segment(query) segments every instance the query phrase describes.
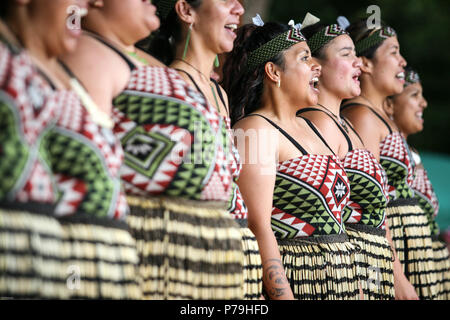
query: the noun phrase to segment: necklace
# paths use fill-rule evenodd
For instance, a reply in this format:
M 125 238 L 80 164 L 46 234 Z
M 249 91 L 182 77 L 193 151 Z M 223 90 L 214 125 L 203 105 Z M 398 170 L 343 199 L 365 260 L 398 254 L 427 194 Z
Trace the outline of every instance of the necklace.
M 321 104 L 317 104 L 326 110 L 338 121 L 346 132 L 349 133 L 349 131 L 346 122 L 340 117 L 339 117 L 332 112 L 327 108 Z
M 145 65 L 148 65 L 149 64 L 147 60 L 145 58 L 139 57 L 137 51 L 127 51 L 127 54 L 132 57 L 139 61 Z
M 205 81 L 209 83 L 214 99 L 215 100 L 216 108 L 220 115 L 220 110 L 218 101 L 213 85 L 211 84 L 211 80 L 210 80 L 198 69 L 190 63 L 184 60 L 180 59 L 173 59 L 182 62 L 188 65 L 198 72 L 205 80 Z M 206 97 L 205 95 L 205 98 L 207 101 Z

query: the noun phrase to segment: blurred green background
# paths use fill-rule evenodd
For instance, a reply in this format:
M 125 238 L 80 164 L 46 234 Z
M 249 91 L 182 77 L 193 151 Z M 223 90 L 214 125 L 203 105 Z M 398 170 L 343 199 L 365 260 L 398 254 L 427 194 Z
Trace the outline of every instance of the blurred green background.
M 438 219 L 441 229 L 450 228 L 450 134 L 449 130 L 450 118 L 449 90 L 450 76 L 450 0 L 444 0 L 344 0 L 340 1 L 326 0 L 243 0 L 246 12 L 243 22 L 247 24 L 256 13 L 260 13 L 265 21 L 277 21 L 286 23 L 293 18 L 297 24 L 301 22 L 308 11 L 327 23 L 335 22 L 337 17 L 341 15 L 345 16 L 352 22 L 360 18 L 367 17 L 367 8 L 371 5 L 378 5 L 381 10 L 381 19 L 391 26 L 397 31 L 401 48 L 401 52 L 411 66 L 418 70 L 421 77 L 425 96 L 428 101 L 428 107 L 424 112 L 425 124 L 424 131 L 409 138 L 409 143 L 420 151 L 424 162 L 441 204 L 441 208 Z

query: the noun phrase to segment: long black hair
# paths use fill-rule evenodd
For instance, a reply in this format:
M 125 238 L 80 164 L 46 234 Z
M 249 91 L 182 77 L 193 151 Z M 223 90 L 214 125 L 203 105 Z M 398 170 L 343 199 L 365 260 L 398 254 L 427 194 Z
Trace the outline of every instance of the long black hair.
M 175 49 L 177 44 L 182 41 L 181 24 L 175 9 L 172 9 L 166 17 L 160 17 L 160 27 L 158 31 L 152 33 L 149 39 L 140 43 L 139 47 L 143 49 L 153 56 L 161 61 L 165 64 L 168 65 L 172 63 L 175 57 Z M 196 9 L 200 7 L 203 1 L 204 0 L 185 0 L 192 8 Z M 153 3 L 158 9 L 159 2 L 162 0 L 154 0 Z
M 242 118 L 260 108 L 261 107 L 265 75 L 265 63 L 272 62 L 284 69 L 284 57 L 283 53 L 278 54 L 277 56 L 263 63 L 251 72 L 247 72 L 247 67 L 248 57 L 250 53 L 279 35 L 289 30 L 289 26 L 277 23 L 266 23 L 263 27 L 257 27 L 252 24 L 243 26 L 238 29 L 233 51 L 227 57 L 223 70 L 223 77 L 222 86 L 228 95 L 230 104 L 230 112 L 231 124 L 233 125 Z

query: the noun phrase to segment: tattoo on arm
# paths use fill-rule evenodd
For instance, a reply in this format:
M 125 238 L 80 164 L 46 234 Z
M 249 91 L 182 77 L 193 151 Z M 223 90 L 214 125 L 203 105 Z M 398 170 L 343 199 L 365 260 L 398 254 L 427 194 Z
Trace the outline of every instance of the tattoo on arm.
M 286 277 L 283 265 L 279 259 L 271 259 L 265 262 L 267 263 L 266 271 L 264 277 L 264 281 L 268 295 L 272 297 L 280 297 L 284 295 L 289 288 L 289 284 Z

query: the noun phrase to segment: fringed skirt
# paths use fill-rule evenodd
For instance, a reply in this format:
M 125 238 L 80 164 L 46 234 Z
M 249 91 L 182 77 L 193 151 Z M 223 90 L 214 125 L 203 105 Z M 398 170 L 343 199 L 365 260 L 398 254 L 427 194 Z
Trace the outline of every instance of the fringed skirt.
M 225 203 L 200 201 L 192 201 L 172 198 L 150 198 L 128 197 L 128 201 L 131 211 L 128 221 L 132 234 L 136 240 L 140 261 L 140 274 L 143 280 L 143 287 L 144 299 L 193 299 L 197 300 L 216 299 L 243 299 L 243 261 L 242 238 L 239 226 L 225 209 Z
M 0 208 L 0 298 L 27 299 L 65 299 L 69 298 L 66 282 L 68 277 L 66 260 L 68 256 L 68 245 L 64 240 L 65 236 L 63 229 L 58 221 L 52 217 L 53 207 L 41 204 L 18 204 L 10 205 L 2 204 Z
M 360 248 L 359 254 L 357 254 L 357 267 L 358 275 L 361 281 L 361 285 L 363 292 L 364 300 L 390 300 L 395 299 L 393 265 L 393 253 L 390 245 L 386 237 L 386 232 L 376 228 L 358 224 L 346 224 L 346 230 L 351 243 Z
M 8 298 L 43 299 L 140 299 L 141 294 L 137 270 L 138 259 L 135 242 L 128 231 L 125 223 L 109 221 L 105 222 L 92 221 L 92 218 L 71 217 L 66 219 L 56 219 L 48 213 L 52 211 L 48 206 L 32 205 L 33 213 L 29 210 L 7 209 L 0 209 L 0 296 Z
M 101 299 L 130 300 L 142 299 L 141 283 L 138 271 L 138 256 L 136 248 L 136 243 L 129 231 L 126 222 L 94 217 L 80 214 L 59 220 L 65 233 L 65 241 L 68 245 L 69 252 L 66 269 L 67 275 L 67 286 L 69 290 L 71 299 Z
M 389 202 L 386 212 L 388 224 L 396 251 L 400 261 L 402 263 L 405 275 L 415 288 L 420 299 L 434 299 L 438 292 L 438 285 L 435 273 L 435 268 L 431 234 L 427 219 L 423 211 L 418 204 L 417 200 L 413 199 L 400 199 Z
M 441 300 L 450 300 L 450 261 L 449 252 L 446 244 L 442 242 L 437 238 L 433 237 L 432 243 L 434 255 L 435 271 L 436 276 L 438 284 L 438 291 L 436 299 Z
M 282 260 L 286 273 L 287 278 L 289 282 L 295 298 L 299 300 L 358 300 L 360 293 L 360 287 L 357 275 L 356 258 L 356 249 L 354 245 L 350 243 L 346 234 L 317 237 L 313 237 L 302 239 L 294 239 L 278 240 L 279 247 Z
M 240 229 L 242 237 L 242 246 L 244 255 L 243 266 L 244 288 L 243 286 L 244 299 L 249 300 L 256 300 L 260 299 L 263 293 L 263 286 L 262 281 L 263 273 L 261 257 L 259 251 L 259 247 L 256 238 L 252 232 L 247 226 L 247 220 L 239 220 L 238 222 L 241 227 Z

